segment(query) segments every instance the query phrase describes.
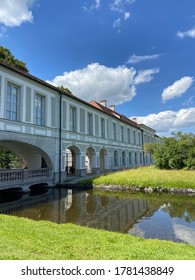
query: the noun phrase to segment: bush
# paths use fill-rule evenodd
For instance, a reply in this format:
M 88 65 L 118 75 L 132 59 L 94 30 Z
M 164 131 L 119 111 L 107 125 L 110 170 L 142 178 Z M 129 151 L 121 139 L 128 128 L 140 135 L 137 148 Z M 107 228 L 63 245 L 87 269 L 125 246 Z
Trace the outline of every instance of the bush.
M 154 157 L 156 166 L 161 169 L 180 169 L 184 168 L 191 169 L 195 169 L 195 135 L 191 133 L 187 134 L 183 134 L 180 132 L 176 133 L 178 134 L 173 134 L 173 136 L 168 138 L 162 138 L 162 143 L 154 148 Z

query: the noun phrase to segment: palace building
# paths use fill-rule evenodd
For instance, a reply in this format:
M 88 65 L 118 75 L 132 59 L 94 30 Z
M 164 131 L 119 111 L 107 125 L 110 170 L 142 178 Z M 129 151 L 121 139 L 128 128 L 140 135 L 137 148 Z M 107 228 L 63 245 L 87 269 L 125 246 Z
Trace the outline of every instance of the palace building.
M 20 155 L 26 163 L 26 169 L 41 175 L 45 169 L 50 180 L 49 183 L 54 183 L 61 182 L 71 175 L 80 176 L 84 176 L 91 173 L 95 174 L 99 174 L 117 170 L 132 168 L 138 166 L 154 164 L 151 155 L 144 152 L 144 144 L 149 142 L 156 143 L 160 143 L 160 139 L 156 134 L 155 130 L 125 116 L 116 112 L 114 104 L 108 107 L 105 99 L 98 102 L 93 100 L 89 103 L 69 93 L 63 92 L 58 88 L 14 67 L 8 65 L 0 61 L 0 147 L 4 147 Z

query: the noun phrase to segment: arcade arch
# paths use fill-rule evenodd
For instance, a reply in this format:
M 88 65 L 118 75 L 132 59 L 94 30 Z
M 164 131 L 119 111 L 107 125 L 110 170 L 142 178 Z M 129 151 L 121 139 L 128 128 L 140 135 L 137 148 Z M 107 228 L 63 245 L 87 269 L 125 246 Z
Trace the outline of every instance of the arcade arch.
M 107 170 L 108 168 L 108 152 L 106 148 L 102 148 L 100 151 L 100 172 L 103 172 Z
M 68 146 L 66 149 L 66 174 L 69 175 L 76 175 L 78 170 L 80 166 L 80 153 L 81 155 L 80 149 L 76 146 Z
M 92 147 L 88 147 L 86 150 L 85 164 L 86 166 L 86 173 L 93 173 L 93 172 L 96 167 L 96 152 L 94 148 Z
M 27 169 L 33 169 L 48 168 L 53 169 L 53 165 L 51 159 L 46 152 L 45 152 L 40 148 L 31 144 L 29 144 L 24 142 L 5 140 L 2 141 L 0 141 L 0 147 L 6 148 L 8 150 L 16 154 L 17 155 L 24 161 L 26 170 Z

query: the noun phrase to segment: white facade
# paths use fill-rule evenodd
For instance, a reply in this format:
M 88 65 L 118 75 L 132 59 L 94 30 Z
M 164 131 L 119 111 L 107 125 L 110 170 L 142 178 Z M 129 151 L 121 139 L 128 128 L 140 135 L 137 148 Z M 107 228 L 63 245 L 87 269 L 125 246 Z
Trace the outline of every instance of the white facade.
M 82 176 L 88 173 L 93 173 L 97 174 L 114 170 L 131 168 L 135 166 L 144 165 L 146 160 L 143 149 L 144 142 L 155 142 L 155 130 L 139 125 L 135 122 L 130 121 L 125 117 L 112 110 L 105 107 L 96 102 L 88 103 L 76 97 L 69 94 L 61 93 L 60 90 L 28 74 L 17 70 L 0 62 L 0 146 L 6 147 L 11 150 L 21 155 L 26 162 L 28 168 L 34 169 L 43 167 L 43 165 L 49 167 L 52 171 L 53 182 L 63 181 L 69 175 L 73 174 Z M 146 164 L 151 164 L 152 160 L 148 158 Z

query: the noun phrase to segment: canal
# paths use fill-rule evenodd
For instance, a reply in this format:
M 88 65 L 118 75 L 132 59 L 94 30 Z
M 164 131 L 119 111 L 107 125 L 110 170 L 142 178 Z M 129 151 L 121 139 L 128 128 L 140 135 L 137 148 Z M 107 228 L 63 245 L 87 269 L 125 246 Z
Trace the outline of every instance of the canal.
M 156 238 L 164 240 L 169 240 L 177 242 L 189 243 L 195 245 L 195 196 L 187 196 L 160 194 L 126 193 L 105 192 L 101 192 L 93 190 L 78 190 L 58 188 L 41 188 L 41 191 L 34 190 L 29 193 L 11 192 L 0 192 L 0 213 L 29 218 L 35 220 L 48 220 L 57 223 L 72 223 L 89 227 L 128 234 L 146 238 Z

